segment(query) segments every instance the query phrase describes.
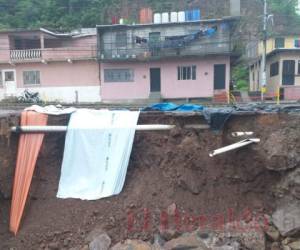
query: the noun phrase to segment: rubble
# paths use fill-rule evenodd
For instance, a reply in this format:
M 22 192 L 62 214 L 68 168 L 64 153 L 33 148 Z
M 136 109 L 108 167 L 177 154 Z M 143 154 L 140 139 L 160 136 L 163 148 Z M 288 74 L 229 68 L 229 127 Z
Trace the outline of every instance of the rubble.
M 290 236 L 300 232 L 300 202 L 299 202 L 292 200 L 293 201 L 282 200 L 275 212 L 274 212 L 272 216 L 272 220 L 274 224 L 278 229 L 281 235 L 284 236 Z

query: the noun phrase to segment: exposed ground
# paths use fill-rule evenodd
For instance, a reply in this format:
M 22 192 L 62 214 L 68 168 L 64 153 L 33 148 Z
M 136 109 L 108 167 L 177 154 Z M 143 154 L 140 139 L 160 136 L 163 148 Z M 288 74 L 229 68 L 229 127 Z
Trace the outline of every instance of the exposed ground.
M 218 218 L 223 215 L 223 221 L 250 220 L 249 216 L 270 215 L 277 207 L 282 197 L 297 200 L 297 192 L 284 182 L 288 175 L 296 171 L 300 161 L 300 115 L 268 114 L 231 117 L 223 132 L 218 133 L 206 130 L 183 129 L 184 124 L 197 124 L 204 121 L 199 115 L 181 116 L 154 114 L 141 114 L 139 124 L 156 123 L 176 124 L 177 128 L 169 132 L 137 132 L 134 144 L 124 191 L 118 196 L 97 201 L 62 200 L 56 198 L 65 137 L 61 134 L 56 134 L 46 137 L 37 165 L 29 197 L 19 233 L 15 238 L 8 230 L 9 213 L 14 164 L 16 154 L 17 136 L 11 136 L 9 142 L 6 136 L 2 135 L 0 142 L 0 249 L 70 249 L 74 247 L 83 247 L 87 244 L 86 237 L 94 228 L 101 228 L 112 238 L 113 244 L 125 239 L 140 239 L 151 242 L 155 233 L 159 232 L 161 226 L 172 227 L 174 220 L 170 217 L 167 225 L 165 221 L 165 212 L 170 215 L 175 205 L 178 210 L 180 221 L 179 233 L 197 229 L 198 223 L 193 221 L 191 216 L 205 217 L 210 225 L 216 225 Z M 213 158 L 208 158 L 209 151 L 236 141 L 229 134 L 233 131 L 247 131 L 255 131 L 255 137 L 261 138 L 261 143 Z M 68 118 L 51 118 L 50 122 L 54 124 L 65 124 Z M 8 121 L 12 124 L 18 122 L 11 118 L 1 123 L 3 128 Z M 136 223 L 132 224 L 132 217 Z

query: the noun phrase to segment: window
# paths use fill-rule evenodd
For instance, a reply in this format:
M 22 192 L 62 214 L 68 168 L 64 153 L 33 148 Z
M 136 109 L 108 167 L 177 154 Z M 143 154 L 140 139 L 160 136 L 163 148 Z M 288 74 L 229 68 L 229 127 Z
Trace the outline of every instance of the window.
M 15 76 L 14 78 L 14 72 L 12 71 L 8 71 L 4 73 L 5 82 L 6 81 L 14 81 Z
M 179 66 L 178 69 L 178 80 L 196 80 L 196 66 L 194 65 L 192 66 Z
M 300 75 L 300 59 L 298 62 L 298 75 Z
M 24 71 L 23 74 L 23 81 L 24 85 L 35 85 L 40 84 L 40 71 Z
M 279 73 L 279 62 L 274 62 L 276 63 L 272 63 L 270 66 L 270 77 L 277 76 Z
M 284 48 L 285 46 L 285 38 L 275 38 L 275 48 Z
M 107 82 L 133 82 L 134 80 L 134 71 L 131 69 L 104 69 L 104 81 Z
M 2 86 L 3 85 L 2 72 L 0 70 L 0 86 Z
M 115 44 L 116 42 L 116 47 L 126 47 L 127 45 L 127 32 L 117 32 L 116 35 L 116 39 Z

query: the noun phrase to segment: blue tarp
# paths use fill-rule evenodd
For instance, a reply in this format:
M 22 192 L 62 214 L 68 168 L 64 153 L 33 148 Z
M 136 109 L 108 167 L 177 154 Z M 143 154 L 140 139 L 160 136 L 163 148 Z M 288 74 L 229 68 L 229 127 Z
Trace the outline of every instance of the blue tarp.
M 184 112 L 197 111 L 201 111 L 203 110 L 203 106 L 201 105 L 187 104 L 179 105 L 172 103 L 167 102 L 165 103 L 160 103 L 154 104 L 142 110 L 147 111 L 175 111 Z

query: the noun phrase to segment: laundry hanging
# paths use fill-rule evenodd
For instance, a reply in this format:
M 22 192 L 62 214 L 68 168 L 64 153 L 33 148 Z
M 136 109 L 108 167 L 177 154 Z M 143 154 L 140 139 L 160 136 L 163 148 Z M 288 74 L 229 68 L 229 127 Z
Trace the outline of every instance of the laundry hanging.
M 139 112 L 126 111 L 88 110 L 81 109 L 72 114 L 68 127 L 66 138 L 65 147 L 57 198 L 75 198 L 85 200 L 95 200 L 119 194 L 122 190 L 125 180 L 126 175 L 137 123 L 139 115 Z
M 44 134 L 21 134 L 20 137 L 19 142 L 17 159 L 15 173 L 13 189 L 11 209 L 10 218 L 10 231 L 17 235 L 20 224 L 23 212 L 25 207 L 26 201 L 29 191 L 30 186 L 38 155 L 44 138 Z M 39 126 L 43 126 L 47 125 L 48 116 L 44 114 L 37 113 L 32 111 L 24 111 L 21 115 L 21 126 L 32 125 Z

